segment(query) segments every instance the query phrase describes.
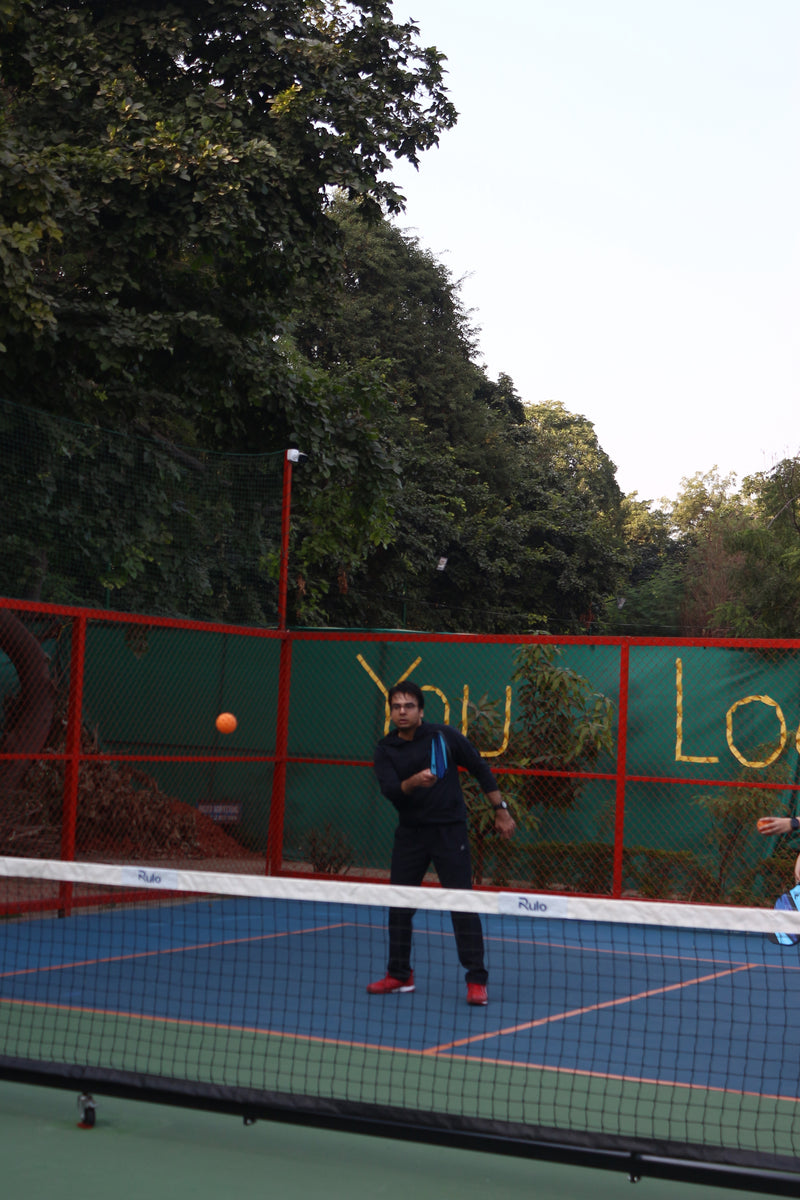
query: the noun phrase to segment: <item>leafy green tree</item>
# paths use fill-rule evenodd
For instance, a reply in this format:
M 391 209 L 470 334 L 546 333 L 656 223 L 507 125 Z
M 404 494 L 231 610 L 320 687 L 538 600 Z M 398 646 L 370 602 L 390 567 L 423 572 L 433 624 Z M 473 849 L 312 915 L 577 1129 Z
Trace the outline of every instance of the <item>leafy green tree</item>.
M 623 498 L 615 478 L 615 466 L 598 442 L 593 425 L 583 416 L 569 413 L 560 402 L 551 402 L 529 407 L 524 451 L 520 462 L 517 494 L 526 512 L 529 529 L 526 544 L 536 557 L 535 571 L 543 579 L 538 607 L 545 613 L 552 630 L 597 630 L 606 596 L 616 593 L 625 565 L 621 503 Z
M 312 617 L 319 611 L 318 563 L 337 545 L 337 569 L 347 571 L 391 532 L 391 502 L 397 486 L 396 463 L 379 427 L 392 389 L 374 364 L 308 362 L 291 335 L 291 315 L 310 280 L 324 278 L 339 262 L 339 230 L 331 215 L 333 188 L 358 198 L 363 211 L 375 217 L 402 204 L 387 172 L 394 158 L 417 159 L 456 118 L 444 91 L 441 54 L 418 45 L 415 25 L 394 23 L 388 3 L 289 0 L 278 6 L 247 0 L 117 3 L 113 0 L 20 0 L 0 30 L 0 147 L 4 183 L 0 195 L 0 397 L 99 427 L 165 440 L 191 454 L 199 447 L 253 452 L 299 445 L 311 455 L 297 502 L 305 533 L 295 550 L 298 564 L 297 612 Z M 135 527 L 116 531 L 106 503 L 109 480 L 98 473 L 65 533 L 73 542 L 94 543 L 102 562 L 95 586 L 128 588 L 157 565 L 163 602 L 179 604 L 181 554 L 197 568 L 198 596 L 231 590 L 212 587 L 200 537 L 175 544 L 175 511 L 150 473 L 141 473 L 141 493 L 126 497 Z M 62 557 L 64 527 L 34 522 L 35 536 L 24 554 L 27 572 L 48 569 Z M 194 524 L 214 540 L 214 514 L 194 513 Z M 261 604 L 253 594 L 241 610 L 254 618 Z
M 748 497 L 736 490 L 736 475 L 721 476 L 716 467 L 683 480 L 679 496 L 672 502 L 662 499 L 656 508 L 633 495 L 624 502 L 624 535 L 629 564 L 629 575 L 618 596 L 609 598 L 604 625 L 609 632 L 657 636 L 719 636 L 733 633 L 730 620 L 723 614 L 738 589 L 742 558 L 734 540 L 751 519 Z
M 513 380 L 506 373 L 501 373 L 496 382 L 484 377 L 479 384 L 476 393 L 476 398 L 489 407 L 499 413 L 511 424 L 523 425 L 526 420 L 526 411 L 524 403 L 518 394 Z
M 784 459 L 769 471 L 756 474 L 744 479 L 742 491 L 742 515 L 737 522 L 729 521 L 725 531 L 725 550 L 736 565 L 735 579 L 729 594 L 714 608 L 715 619 L 733 635 L 745 637 L 795 637 L 800 623 L 800 459 Z
M 721 476 L 715 466 L 711 471 L 683 480 L 683 489 L 670 511 L 674 537 L 681 542 L 685 561 L 683 594 L 681 605 L 681 633 L 690 636 L 730 636 L 733 632 L 730 621 L 724 614 L 726 608 L 736 595 L 743 558 L 733 543 L 737 535 L 750 521 L 749 506 L 745 496 L 736 491 L 736 475 Z
M 418 45 L 415 25 L 396 23 L 383 0 L 290 0 L 275 6 L 252 0 L 86 1 L 21 0 L 0 10 L 0 399 L 80 423 L 53 428 L 48 462 L 35 462 L 40 445 L 24 446 L 4 498 L 15 503 L 16 528 L 3 530 L 3 590 L 62 599 L 94 599 L 98 590 L 119 589 L 127 605 L 246 620 L 270 619 L 264 585 L 276 553 L 262 533 L 263 512 L 244 522 L 220 490 L 213 501 L 180 484 L 201 469 L 201 447 L 265 452 L 300 444 L 312 455 L 300 506 L 307 532 L 296 552 L 299 580 L 332 550 L 346 569 L 389 535 L 396 466 L 378 423 L 390 390 L 372 365 L 333 364 L 327 372 L 298 352 L 288 324 L 302 288 L 338 263 L 338 227 L 330 216 L 332 189 L 341 188 L 375 216 L 402 203 L 386 171 L 395 157 L 414 162 L 456 118 L 444 89 L 441 55 Z M 19 719 L 6 729 L 3 748 L 39 751 L 48 724 L 45 706 L 24 683 L 28 631 L 9 613 L 3 624 L 3 647 L 20 674 Z M 94 457 L 101 427 L 130 436 L 100 462 Z M 318 612 L 319 586 L 296 588 L 297 614 Z M 79 488 L 69 477 L 69 465 L 83 477 Z
M 311 361 L 322 366 L 378 360 L 390 365 L 397 404 L 423 418 L 431 434 L 439 435 L 439 443 L 454 445 L 470 440 L 473 424 L 482 420 L 485 405 L 474 394 L 483 376 L 473 359 L 477 356 L 476 335 L 449 270 L 412 235 L 404 233 L 388 220 L 370 221 L 362 203 L 349 203 L 341 195 L 336 198 L 330 213 L 339 226 L 344 254 L 336 286 L 310 287 L 297 321 L 297 343 Z
M 215 453 L 182 446 L 162 437 L 114 433 L 0 400 L 0 439 L 4 445 L 5 503 L 0 510 L 0 595 L 259 625 L 276 622 L 283 454 L 253 455 Z M 304 440 L 314 464 L 298 477 L 296 492 L 302 501 L 293 558 L 298 574 L 315 572 L 333 545 L 340 565 L 359 561 L 377 538 L 389 536 L 395 476 L 387 466 L 385 443 L 375 435 L 368 404 L 383 402 L 379 384 L 364 377 L 317 378 L 309 371 L 306 387 L 310 405 L 324 389 L 324 403 L 339 413 L 339 424 Z M 312 614 L 322 592 L 310 586 L 300 598 Z
M 477 362 L 476 332 L 446 267 L 380 215 L 402 202 L 386 173 L 394 155 L 415 161 L 456 118 L 444 91 L 441 55 L 417 44 L 415 26 L 395 23 L 385 2 L 333 3 L 177 0 L 172 4 L 22 0 L 1 35 L 0 138 L 7 183 L 0 200 L 0 261 L 7 304 L 0 325 L 0 390 L 6 397 L 95 424 L 166 437 L 173 445 L 253 451 L 299 445 L 312 456 L 295 493 L 293 619 L 396 624 L 401 609 L 417 625 L 456 628 L 592 628 L 624 565 L 614 470 L 587 421 L 552 405 L 526 410 L 507 376 L 491 382 Z M 106 554 L 114 587 L 164 556 L 163 524 Z M 46 547 L 35 544 L 31 559 L 50 562 Z
M 608 599 L 604 627 L 610 632 L 716 637 L 795 637 L 800 619 L 800 459 L 784 459 L 769 470 L 746 477 L 738 488 L 736 475 L 721 475 L 716 467 L 683 480 L 681 492 L 673 503 L 663 499 L 655 510 L 634 495 L 624 501 L 624 534 L 631 573 L 618 597 Z
M 710 471 L 682 479 L 682 489 L 675 501 L 665 506 L 675 533 L 687 537 L 698 535 L 708 523 L 716 520 L 736 504 L 736 486 L 737 478 L 735 474 L 721 476 L 716 464 Z
M 0 142 L 4 176 L 1 210 L 0 394 L 84 420 L 120 424 L 136 421 L 196 445 L 223 442 L 227 448 L 279 447 L 302 418 L 306 396 L 281 337 L 299 282 L 329 269 L 336 256 L 336 228 L 328 215 L 330 188 L 341 187 L 371 209 L 399 207 L 401 199 L 386 173 L 393 157 L 416 160 L 456 118 L 443 89 L 441 55 L 417 45 L 415 26 L 394 23 L 388 3 L 372 0 L 348 4 L 291 0 L 276 6 L 250 0 L 115 3 L 22 0 L 1 34 Z
M 476 362 L 475 334 L 449 271 L 414 239 L 389 222 L 365 222 L 362 206 L 339 199 L 334 210 L 341 229 L 345 254 L 338 288 L 310 288 L 296 323 L 298 344 L 310 361 L 329 371 L 345 363 L 382 369 L 392 400 L 380 428 L 396 460 L 400 486 L 394 501 L 394 532 L 388 543 L 374 549 L 362 570 L 331 598 L 334 623 L 448 625 L 451 619 L 442 602 L 438 563 L 459 540 L 465 523 L 484 499 L 481 475 L 503 456 L 494 450 L 493 433 L 502 423 L 477 390 L 487 382 Z
M 382 429 L 397 458 L 401 487 L 394 504 L 394 531 L 388 543 L 375 549 L 348 583 L 347 594 L 330 596 L 334 623 L 502 631 L 536 628 L 549 620 L 554 628 L 582 628 L 592 620 L 623 564 L 619 518 L 620 495 L 611 462 L 598 445 L 591 423 L 554 405 L 525 408 L 508 375 L 492 382 L 477 362 L 476 333 L 463 306 L 457 281 L 415 238 L 388 222 L 367 225 L 358 206 L 340 202 L 336 209 L 344 243 L 344 266 L 338 289 L 309 294 L 298 325 L 298 342 L 309 359 L 330 368 L 331 364 L 381 362 L 395 395 Z
M 636 492 L 624 499 L 621 506 L 623 537 L 627 559 L 627 571 L 617 593 L 608 597 L 603 625 L 605 632 L 639 636 L 677 636 L 681 631 L 680 616 L 685 580 L 686 542 L 673 534 L 673 526 L 668 513 L 661 508 L 651 508 L 651 502 L 639 500 Z

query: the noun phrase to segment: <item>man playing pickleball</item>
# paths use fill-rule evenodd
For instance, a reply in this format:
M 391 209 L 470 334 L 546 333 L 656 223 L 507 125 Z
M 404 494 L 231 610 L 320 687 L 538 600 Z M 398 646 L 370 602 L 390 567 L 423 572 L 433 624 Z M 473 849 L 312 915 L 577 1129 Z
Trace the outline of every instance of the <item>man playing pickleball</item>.
M 501 838 L 511 838 L 516 826 L 489 767 L 469 740 L 449 725 L 424 722 L 424 694 L 416 684 L 406 680 L 388 690 L 389 712 L 395 728 L 377 744 L 374 757 L 375 772 L 383 795 L 394 805 L 399 815 L 391 861 L 391 883 L 419 887 L 432 863 L 444 888 L 471 889 L 472 874 L 467 823 L 467 810 L 457 771 L 460 765 L 474 776 L 495 811 L 495 829 Z M 411 959 L 413 909 L 389 909 L 389 957 L 386 977 L 367 986 L 371 995 L 415 991 Z M 451 913 L 459 960 L 466 971 L 467 1002 L 472 1005 L 486 1005 L 487 997 L 482 928 L 478 914 Z

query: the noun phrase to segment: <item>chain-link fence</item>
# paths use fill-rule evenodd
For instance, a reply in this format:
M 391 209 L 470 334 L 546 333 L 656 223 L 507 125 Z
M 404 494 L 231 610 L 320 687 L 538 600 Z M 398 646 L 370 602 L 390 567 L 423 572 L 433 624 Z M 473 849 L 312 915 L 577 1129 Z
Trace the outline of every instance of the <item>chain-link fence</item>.
M 256 454 L 214 453 L 151 436 L 115 433 L 0 400 L 0 443 L 3 466 L 3 503 L 0 507 L 0 594 L 74 605 L 257 625 L 277 622 L 284 453 Z
M 0 853 L 15 856 L 194 866 L 214 870 L 386 878 L 396 814 L 377 786 L 371 763 L 376 742 L 389 728 L 386 689 L 399 680 L 412 679 L 426 692 L 425 719 L 450 723 L 467 734 L 487 759 L 518 822 L 515 839 L 504 843 L 493 832 L 493 816 L 475 782 L 464 775 L 476 882 L 483 887 L 768 905 L 792 878 L 795 853 L 791 838 L 763 838 L 755 829 L 760 814 L 793 815 L 798 795 L 799 642 L 768 643 L 281 631 L 0 600 L 0 688 L 3 722 L 0 744 Z M 218 733 L 214 719 L 225 710 L 237 717 L 235 732 Z

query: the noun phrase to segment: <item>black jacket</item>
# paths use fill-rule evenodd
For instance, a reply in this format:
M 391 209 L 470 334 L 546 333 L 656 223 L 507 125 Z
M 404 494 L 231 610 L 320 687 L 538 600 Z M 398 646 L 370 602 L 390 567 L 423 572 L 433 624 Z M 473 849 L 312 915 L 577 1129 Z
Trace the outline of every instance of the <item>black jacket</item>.
M 400 826 L 456 823 L 467 820 L 467 811 L 458 775 L 458 766 L 464 767 L 477 781 L 485 793 L 497 790 L 497 783 L 487 764 L 467 738 L 451 726 L 422 721 L 411 741 L 402 738 L 393 730 L 377 744 L 374 757 L 374 766 L 381 792 L 398 810 Z M 431 766 L 431 753 L 433 738 L 440 733 L 446 742 L 448 763 L 446 773 L 430 788 L 417 788 L 407 795 L 401 790 L 401 783 L 412 775 Z

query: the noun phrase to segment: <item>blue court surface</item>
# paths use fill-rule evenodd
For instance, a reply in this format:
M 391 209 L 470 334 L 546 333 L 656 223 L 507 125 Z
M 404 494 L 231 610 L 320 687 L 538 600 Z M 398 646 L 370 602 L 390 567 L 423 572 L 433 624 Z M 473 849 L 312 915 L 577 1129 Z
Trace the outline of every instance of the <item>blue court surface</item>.
M 469 1008 L 448 914 L 417 913 L 414 945 L 415 993 L 367 996 L 366 983 L 384 973 L 386 960 L 385 912 L 363 907 L 239 899 L 179 901 L 152 906 L 3 922 L 0 928 L 0 1053 L 4 1058 L 102 1068 L 189 1080 L 201 1087 L 239 1087 L 405 1110 L 609 1138 L 634 1137 L 658 1144 L 693 1144 L 792 1160 L 800 1137 L 800 1025 L 794 1004 L 800 982 L 800 956 L 758 934 L 731 934 L 552 920 L 531 926 L 512 917 L 484 917 L 491 1003 L 485 1008 Z

